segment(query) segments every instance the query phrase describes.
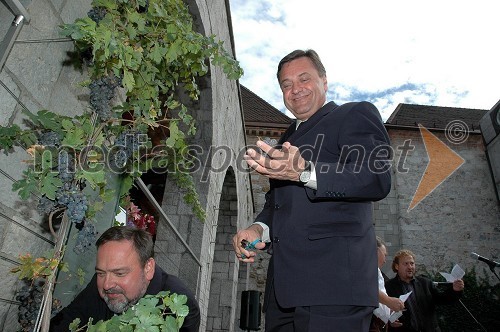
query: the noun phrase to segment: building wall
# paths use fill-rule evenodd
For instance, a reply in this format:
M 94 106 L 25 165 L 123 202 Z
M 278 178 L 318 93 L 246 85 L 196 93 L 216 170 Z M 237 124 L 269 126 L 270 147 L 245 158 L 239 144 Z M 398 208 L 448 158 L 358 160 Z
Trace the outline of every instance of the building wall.
M 465 141 L 459 144 L 451 144 L 443 132 L 432 132 L 437 138 L 465 160 L 463 164 L 417 205 L 410 211 L 409 206 L 429 162 L 426 147 L 418 130 L 402 130 L 390 129 L 391 144 L 395 153 L 393 165 L 393 181 L 392 190 L 387 198 L 375 204 L 375 222 L 376 230 L 388 243 L 389 255 L 385 270 L 389 276 L 393 275 L 390 266 L 394 252 L 403 248 L 412 250 L 417 256 L 417 264 L 421 270 L 449 272 L 455 263 L 466 269 L 476 268 L 481 274 L 486 266 L 470 257 L 472 251 L 488 257 L 500 257 L 500 210 L 496 197 L 481 135 L 469 135 Z M 403 160 L 401 153 L 401 148 L 406 140 L 414 147 Z M 493 277 L 489 271 L 484 271 L 485 276 Z

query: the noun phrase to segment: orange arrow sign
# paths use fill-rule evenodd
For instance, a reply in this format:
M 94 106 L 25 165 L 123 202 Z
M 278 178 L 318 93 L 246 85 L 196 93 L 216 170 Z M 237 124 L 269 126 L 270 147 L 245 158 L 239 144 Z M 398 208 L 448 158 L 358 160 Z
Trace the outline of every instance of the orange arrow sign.
M 426 151 L 429 158 L 428 164 L 415 193 L 408 209 L 410 211 L 431 193 L 463 164 L 465 160 L 451 149 L 428 130 L 420 124 L 419 125 L 420 132 L 423 139 Z

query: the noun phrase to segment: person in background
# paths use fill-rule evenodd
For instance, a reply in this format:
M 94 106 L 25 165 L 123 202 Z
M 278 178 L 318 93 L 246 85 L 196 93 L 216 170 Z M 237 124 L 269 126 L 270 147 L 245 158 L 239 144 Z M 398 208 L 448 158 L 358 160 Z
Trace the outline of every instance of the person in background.
M 379 307 L 374 310 L 369 332 L 384 332 L 388 330 L 389 323 L 388 318 L 392 311 L 401 311 L 404 309 L 404 305 L 403 301 L 396 297 L 392 297 L 388 296 L 385 287 L 385 280 L 381 270 L 386 261 L 387 251 L 384 241 L 380 237 L 376 237 L 377 246 L 378 268 L 379 303 Z M 400 326 L 400 322 L 394 322 L 392 326 Z
M 389 331 L 406 332 L 440 332 L 435 310 L 437 305 L 454 303 L 458 301 L 463 293 L 464 287 L 464 282 L 460 279 L 451 283 L 443 290 L 439 289 L 431 280 L 425 277 L 415 275 L 415 255 L 409 250 L 404 249 L 397 252 L 393 260 L 392 266 L 392 270 L 396 273 L 395 277 L 386 282 L 385 287 L 389 296 L 398 297 L 411 291 L 411 293 L 405 303 L 406 308 L 399 320 L 403 326 L 395 327 L 389 326 Z
M 233 238 L 234 251 L 240 262 L 253 263 L 257 252 L 249 249 L 246 243 L 254 244 L 251 248 L 262 249 L 270 242 L 272 254 L 269 264 L 264 297 L 265 332 L 368 331 L 373 311 L 378 303 L 376 242 L 372 216 L 372 202 L 385 198 L 391 187 L 389 138 L 377 108 L 369 102 L 352 102 L 340 106 L 326 100 L 328 85 L 326 71 L 317 53 L 313 50 L 295 50 L 283 58 L 278 65 L 277 76 L 285 105 L 297 119 L 285 132 L 276 146 L 272 147 L 260 140 L 256 143 L 259 150 L 250 148 L 244 158 L 251 168 L 270 179 L 270 187 L 263 210 L 248 228 L 239 230 Z
M 137 228 L 122 226 L 115 226 L 105 231 L 96 242 L 97 252 L 95 274 L 85 289 L 81 291 L 75 299 L 52 319 L 50 328 L 51 332 L 62 331 L 67 332 L 69 324 L 76 318 L 80 318 L 81 325 L 86 324 L 92 316 L 94 324 L 100 320 L 109 320 L 116 314 L 123 313 L 137 302 L 145 295 L 155 295 L 162 291 L 186 295 L 188 299 L 189 314 L 185 319 L 180 332 L 198 332 L 200 323 L 200 313 L 198 304 L 193 294 L 177 277 L 168 274 L 155 264 L 152 237 L 147 231 Z

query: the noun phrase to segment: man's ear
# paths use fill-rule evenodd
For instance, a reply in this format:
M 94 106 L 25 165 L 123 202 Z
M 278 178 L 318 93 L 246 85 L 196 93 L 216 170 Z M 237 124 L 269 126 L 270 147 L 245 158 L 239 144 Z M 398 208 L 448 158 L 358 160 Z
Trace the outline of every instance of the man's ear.
M 155 270 L 155 262 L 154 258 L 149 258 L 144 267 L 144 270 L 145 276 L 147 280 L 151 280 L 153 278 Z

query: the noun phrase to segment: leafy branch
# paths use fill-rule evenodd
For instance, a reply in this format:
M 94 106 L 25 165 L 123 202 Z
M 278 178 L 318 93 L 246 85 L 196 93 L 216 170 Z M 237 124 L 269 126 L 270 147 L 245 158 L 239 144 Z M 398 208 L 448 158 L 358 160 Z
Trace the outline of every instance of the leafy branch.
M 110 331 L 127 331 L 131 332 L 136 331 L 153 331 L 177 332 L 183 324 L 185 318 L 189 312 L 189 308 L 186 304 L 188 298 L 184 295 L 172 294 L 168 291 L 163 291 L 155 295 L 147 295 L 140 299 L 137 304 L 130 308 L 122 314 L 113 316 L 111 319 L 105 321 L 101 320 L 93 324 L 92 317 L 86 325 L 79 327 L 81 321 L 77 318 L 69 326 L 70 331 L 75 332 L 87 331 L 87 332 Z
M 153 168 L 166 169 L 184 193 L 184 198 L 199 219 L 204 221 L 205 213 L 200 202 L 192 176 L 188 171 L 193 164 L 192 156 L 186 152 L 188 139 L 197 131 L 192 113 L 177 97 L 180 90 L 196 101 L 201 93 L 196 81 L 209 72 L 209 63 L 220 66 L 229 79 L 238 79 L 243 73 L 237 62 L 225 49 L 222 42 L 216 40 L 216 36 L 204 36 L 194 30 L 192 18 L 183 0 L 94 0 L 88 16 L 61 26 L 61 33 L 73 39 L 79 52 L 86 61 L 90 79 L 82 84 L 90 89 L 90 111 L 72 118 L 44 110 L 34 114 L 28 113 L 29 129 L 23 130 L 18 126 L 0 127 L 0 148 L 8 151 L 15 146 L 23 146 L 31 156 L 30 167 L 24 173 L 24 177 L 13 185 L 13 190 L 18 191 L 21 198 L 26 199 L 33 195 L 40 199 L 39 210 L 48 213 L 56 209 L 65 208 L 72 223 L 80 224 L 91 219 L 114 194 L 107 186 L 107 175 L 112 173 L 121 175 L 123 185 L 120 197 L 126 197 L 135 179 Z M 149 132 L 160 127 L 167 129 L 168 135 L 161 143 L 161 148 L 153 145 Z M 113 100 L 118 92 L 124 94 L 126 101 L 118 105 Z M 89 195 L 88 187 L 99 195 Z
M 66 263 L 61 262 L 62 253 L 56 254 L 50 254 L 46 255 L 51 257 L 43 257 L 33 258 L 30 254 L 20 255 L 20 265 L 13 268 L 11 270 L 12 273 L 19 273 L 19 279 L 25 279 L 33 280 L 39 278 L 46 278 L 51 275 L 54 270 L 58 268 L 62 271 L 67 272 L 69 271 Z

